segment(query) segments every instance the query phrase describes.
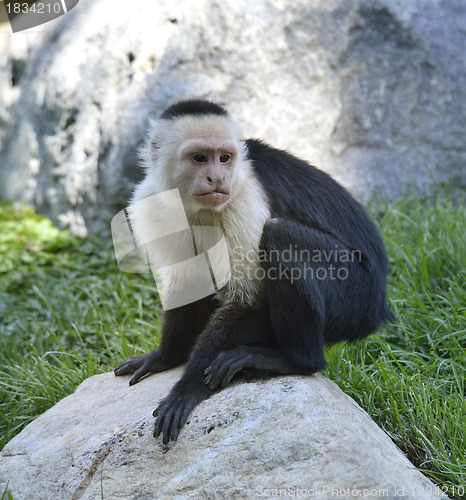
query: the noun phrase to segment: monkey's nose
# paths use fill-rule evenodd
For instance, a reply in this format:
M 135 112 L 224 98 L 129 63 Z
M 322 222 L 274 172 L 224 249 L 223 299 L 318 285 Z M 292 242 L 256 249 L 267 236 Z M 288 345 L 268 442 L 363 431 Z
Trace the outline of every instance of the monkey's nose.
M 206 176 L 206 180 L 209 185 L 214 187 L 215 188 L 221 187 L 224 183 L 225 182 L 226 176 L 222 174 L 217 175 L 213 174 L 215 175 L 210 175 Z

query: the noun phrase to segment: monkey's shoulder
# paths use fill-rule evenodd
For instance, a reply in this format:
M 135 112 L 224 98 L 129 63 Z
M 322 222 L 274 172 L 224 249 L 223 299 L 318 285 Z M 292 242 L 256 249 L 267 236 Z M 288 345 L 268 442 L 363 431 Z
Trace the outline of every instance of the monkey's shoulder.
M 264 187 L 272 203 L 272 211 L 283 215 L 284 206 L 291 206 L 300 211 L 305 208 L 338 206 L 355 211 L 363 217 L 363 211 L 359 204 L 348 191 L 329 174 L 298 157 L 286 151 L 273 147 L 258 139 L 249 139 L 245 141 L 247 152 L 247 157 L 251 164 L 254 172 Z M 282 209 L 275 207 L 277 203 Z
M 259 139 L 248 139 L 244 141 L 247 151 L 247 157 L 261 181 L 272 185 L 277 184 L 277 180 L 282 181 L 282 185 L 295 188 L 300 186 L 307 187 L 314 185 L 320 188 L 330 187 L 338 191 L 345 191 L 341 185 L 327 173 L 299 157 L 284 150 L 274 147 Z

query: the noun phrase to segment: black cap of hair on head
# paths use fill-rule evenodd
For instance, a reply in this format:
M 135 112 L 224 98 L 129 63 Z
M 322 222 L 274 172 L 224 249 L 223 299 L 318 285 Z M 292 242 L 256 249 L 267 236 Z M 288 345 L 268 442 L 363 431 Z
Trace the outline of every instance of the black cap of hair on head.
M 161 115 L 161 119 L 170 119 L 183 116 L 192 115 L 209 115 L 226 116 L 228 115 L 227 111 L 220 106 L 212 102 L 204 100 L 199 99 L 195 100 L 186 100 L 180 101 L 167 108 Z

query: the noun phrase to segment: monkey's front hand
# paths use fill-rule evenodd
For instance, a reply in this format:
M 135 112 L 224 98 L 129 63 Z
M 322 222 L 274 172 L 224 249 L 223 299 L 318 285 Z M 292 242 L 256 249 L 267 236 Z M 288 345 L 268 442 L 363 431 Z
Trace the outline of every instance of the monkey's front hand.
M 169 366 L 161 362 L 158 349 L 149 353 L 137 356 L 131 357 L 120 363 L 114 371 L 116 377 L 133 373 L 134 374 L 129 383 L 131 385 L 136 384 L 140 379 L 149 374 L 159 372 L 168 368 Z
M 152 414 L 157 417 L 154 428 L 154 437 L 158 437 L 162 432 L 163 438 L 163 443 L 167 445 L 170 440 L 176 441 L 180 430 L 186 422 L 189 415 L 196 405 L 208 397 L 212 393 L 209 389 L 201 383 L 195 385 L 192 381 L 184 384 L 180 381 L 175 386 L 167 397 L 162 400 Z

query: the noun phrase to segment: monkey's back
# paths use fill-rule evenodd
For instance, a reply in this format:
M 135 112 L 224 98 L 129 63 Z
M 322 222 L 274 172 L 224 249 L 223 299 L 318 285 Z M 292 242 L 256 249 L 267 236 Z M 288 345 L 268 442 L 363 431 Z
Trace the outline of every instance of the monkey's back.
M 285 151 L 271 147 L 259 140 L 250 139 L 246 141 L 248 157 L 251 161 L 255 172 L 265 188 L 269 199 L 272 216 L 286 218 L 307 224 L 326 233 L 333 235 L 348 247 L 360 249 L 368 258 L 375 258 L 383 275 L 386 271 L 386 258 L 383 243 L 376 228 L 360 204 L 350 193 L 328 174 Z

